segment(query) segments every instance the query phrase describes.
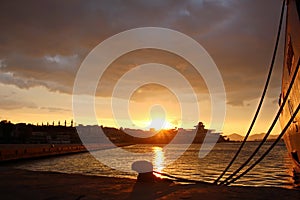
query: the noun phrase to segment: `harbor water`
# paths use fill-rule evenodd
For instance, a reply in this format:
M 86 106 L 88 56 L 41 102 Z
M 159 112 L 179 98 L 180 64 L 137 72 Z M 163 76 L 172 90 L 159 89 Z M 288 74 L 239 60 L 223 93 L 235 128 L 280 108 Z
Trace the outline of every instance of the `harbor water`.
M 181 144 L 175 145 L 167 152 L 159 145 L 142 144 L 123 147 L 124 150 L 131 152 L 137 152 L 142 154 L 150 151 L 153 156 L 151 160 L 155 171 L 163 172 L 178 177 L 188 179 L 210 182 L 212 183 L 222 172 L 228 164 L 234 155 L 241 143 L 217 143 L 211 151 L 203 158 L 199 158 L 199 145 L 193 145 L 180 157 L 171 163 L 167 159 L 166 154 L 182 150 L 183 146 Z M 89 153 L 82 153 L 36 160 L 30 160 L 13 164 L 15 168 L 26 169 L 36 171 L 49 171 L 67 173 L 113 177 L 136 178 L 137 172 L 122 170 L 122 167 L 128 165 L 128 157 L 124 157 L 115 149 L 106 149 L 93 152 L 96 155 L 102 156 L 100 160 L 104 160 L 105 165 Z M 263 161 L 243 177 L 231 185 L 256 186 L 266 186 L 292 188 L 293 184 L 291 169 L 292 169 L 291 162 L 286 149 L 284 143 L 280 142 Z M 244 148 L 235 163 L 224 177 L 226 177 L 243 163 L 259 144 L 258 142 L 247 142 Z M 271 143 L 267 142 L 257 156 L 261 155 L 264 151 Z M 108 166 L 116 166 L 119 170 L 113 169 Z

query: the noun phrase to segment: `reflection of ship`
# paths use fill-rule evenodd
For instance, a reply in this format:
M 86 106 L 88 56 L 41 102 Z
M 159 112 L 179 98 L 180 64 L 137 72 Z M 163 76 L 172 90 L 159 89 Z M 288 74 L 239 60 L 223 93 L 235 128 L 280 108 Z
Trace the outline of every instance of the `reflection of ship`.
M 286 95 L 289 86 L 292 81 L 292 77 L 297 73 L 296 78 L 285 106 L 284 107 L 280 117 L 280 120 L 282 128 L 285 126 L 293 114 L 296 108 L 300 102 L 300 76 L 298 72 L 300 61 L 300 0 L 289 0 L 287 4 L 288 9 L 287 14 L 287 25 L 286 30 L 285 49 L 285 53 L 283 69 L 282 82 L 282 88 L 280 100 L 280 104 L 282 103 L 283 99 Z M 294 121 L 287 130 L 284 136 L 284 141 L 288 150 L 289 154 L 293 161 L 294 172 L 300 173 L 300 114 L 298 113 Z

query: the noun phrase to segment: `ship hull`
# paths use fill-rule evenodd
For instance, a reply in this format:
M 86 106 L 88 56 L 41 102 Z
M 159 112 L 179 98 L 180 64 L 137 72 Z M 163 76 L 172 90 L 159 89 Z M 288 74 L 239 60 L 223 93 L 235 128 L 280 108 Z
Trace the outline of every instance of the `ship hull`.
M 284 107 L 280 117 L 280 122 L 282 129 L 287 124 L 291 117 L 294 113 L 295 109 L 300 103 L 300 77 L 299 73 L 297 69 L 300 63 L 299 54 L 300 56 L 300 0 L 289 0 L 287 4 L 286 30 L 285 51 L 284 64 L 283 68 L 282 81 L 282 89 L 279 103 L 280 105 L 286 94 L 291 81 L 294 74 L 297 74 L 296 78 L 289 96 L 287 101 Z M 300 114 L 298 113 L 294 121 L 289 127 L 286 132 L 283 138 L 287 148 L 290 157 L 293 163 L 293 169 L 294 175 L 299 176 L 300 173 Z M 299 177 L 294 178 L 299 180 Z

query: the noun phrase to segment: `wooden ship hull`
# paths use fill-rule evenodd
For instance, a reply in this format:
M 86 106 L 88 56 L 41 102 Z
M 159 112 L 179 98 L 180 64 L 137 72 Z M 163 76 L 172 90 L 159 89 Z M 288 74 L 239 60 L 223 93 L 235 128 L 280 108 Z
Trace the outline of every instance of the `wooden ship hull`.
M 298 71 L 300 60 L 300 0 L 288 0 L 287 3 L 286 31 L 285 42 L 283 71 L 282 78 L 282 89 L 280 97 L 279 104 L 281 104 L 287 92 L 288 88 L 295 73 L 297 73 L 297 75 L 289 96 L 287 101 L 284 107 L 280 117 L 280 122 L 282 129 L 286 125 L 295 111 L 300 102 L 300 73 Z M 288 151 L 290 157 L 293 162 L 293 169 L 294 175 L 299 177 L 300 173 L 300 113 L 298 112 L 297 116 L 287 130 L 283 138 Z

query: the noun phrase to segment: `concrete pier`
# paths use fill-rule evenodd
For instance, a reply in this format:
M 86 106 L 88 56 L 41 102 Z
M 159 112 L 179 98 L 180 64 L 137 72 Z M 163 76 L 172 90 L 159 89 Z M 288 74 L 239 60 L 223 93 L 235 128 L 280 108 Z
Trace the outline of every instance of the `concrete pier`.
M 85 147 L 83 145 L 79 144 L 1 144 L 0 147 L 0 162 L 24 159 L 35 158 L 52 156 L 68 154 L 74 153 L 85 152 L 87 151 Z

